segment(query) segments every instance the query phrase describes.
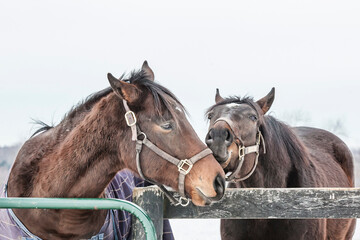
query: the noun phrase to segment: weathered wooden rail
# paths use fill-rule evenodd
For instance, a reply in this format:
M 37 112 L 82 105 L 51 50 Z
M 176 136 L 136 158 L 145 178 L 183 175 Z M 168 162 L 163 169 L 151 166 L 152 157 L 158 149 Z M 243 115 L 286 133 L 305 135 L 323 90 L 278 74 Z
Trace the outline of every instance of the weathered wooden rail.
M 190 204 L 186 207 L 176 206 L 172 206 L 157 187 L 147 187 L 145 188 L 135 188 L 133 196 L 133 202 L 145 209 L 155 224 L 158 239 L 162 239 L 163 223 L 163 219 L 197 218 L 210 219 L 298 219 L 323 218 L 360 218 L 360 188 L 280 188 L 276 189 L 262 188 L 238 189 L 227 189 L 224 198 L 220 201 L 209 206 L 203 207 L 198 207 Z M 133 239 L 139 240 L 145 237 L 139 222 L 133 218 Z

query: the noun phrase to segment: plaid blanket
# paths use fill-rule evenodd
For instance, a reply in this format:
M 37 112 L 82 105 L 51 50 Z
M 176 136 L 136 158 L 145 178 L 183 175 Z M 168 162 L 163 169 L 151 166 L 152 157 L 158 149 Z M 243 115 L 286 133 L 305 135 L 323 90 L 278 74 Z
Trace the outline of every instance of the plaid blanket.
M 109 210 L 104 224 L 99 233 L 91 238 L 91 240 L 123 240 L 130 239 L 131 233 L 131 214 L 125 211 L 117 210 Z M 136 177 L 128 170 L 121 170 L 114 178 L 105 190 L 106 198 L 114 198 L 132 201 L 132 192 L 135 187 L 142 187 L 151 185 L 141 179 Z M 0 209 L 0 239 L 15 240 L 40 240 L 42 239 L 33 234 L 24 226 L 11 209 Z M 169 222 L 165 219 L 164 226 L 163 240 L 172 240 L 174 239 Z M 0 197 L 6 197 L 6 184 L 0 194 Z

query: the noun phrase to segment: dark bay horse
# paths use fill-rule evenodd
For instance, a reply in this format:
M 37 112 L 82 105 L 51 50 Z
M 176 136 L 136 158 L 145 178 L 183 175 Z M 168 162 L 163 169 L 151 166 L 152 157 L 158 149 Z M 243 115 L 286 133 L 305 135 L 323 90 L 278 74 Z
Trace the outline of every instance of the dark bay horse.
M 269 115 L 265 115 L 273 103 L 275 92 L 274 87 L 267 96 L 256 101 L 249 97 L 243 98 L 236 97 L 222 98 L 217 90 L 215 98 L 216 104 L 208 109 L 207 114 L 210 121 L 210 125 L 206 140 L 207 145 L 212 149 L 214 155 L 228 175 L 229 187 L 234 188 L 285 188 L 308 187 L 354 187 L 353 160 L 350 150 L 340 139 L 331 133 L 324 130 L 307 127 L 291 127 Z M 351 239 L 355 228 L 355 219 L 324 219 L 302 220 L 262 220 L 221 220 L 221 233 L 222 239 L 292 239 L 296 240 L 303 239 L 315 240 L 333 239 Z
M 224 171 L 204 143 L 200 140 L 187 119 L 182 105 L 168 89 L 154 82 L 154 73 L 145 61 L 140 71 L 132 73 L 129 79 L 117 79 L 108 73 L 108 77 L 111 87 L 96 93 L 70 111 L 56 127 L 45 126 L 40 133 L 29 139 L 21 148 L 10 173 L 8 181 L 8 197 L 104 198 L 105 189 L 119 171 L 126 168 L 154 182 L 169 186 L 190 198 L 195 205 L 201 206 L 220 199 L 224 192 Z M 29 231 L 43 239 L 88 239 L 98 233 L 107 215 L 107 211 L 79 210 L 69 210 L 13 209 L 16 215 Z

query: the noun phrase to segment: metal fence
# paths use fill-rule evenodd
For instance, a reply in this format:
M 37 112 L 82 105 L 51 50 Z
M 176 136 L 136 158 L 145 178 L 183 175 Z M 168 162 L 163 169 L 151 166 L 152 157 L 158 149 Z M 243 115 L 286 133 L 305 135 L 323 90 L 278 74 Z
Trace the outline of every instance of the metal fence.
M 125 200 L 113 199 L 83 199 L 61 198 L 0 198 L 0 208 L 4 208 L 39 209 L 92 209 L 96 210 L 107 209 L 114 209 L 123 210 L 131 213 L 137 220 L 143 228 L 145 238 L 148 240 L 153 240 L 157 239 L 154 225 L 147 213 L 140 207 L 133 203 Z

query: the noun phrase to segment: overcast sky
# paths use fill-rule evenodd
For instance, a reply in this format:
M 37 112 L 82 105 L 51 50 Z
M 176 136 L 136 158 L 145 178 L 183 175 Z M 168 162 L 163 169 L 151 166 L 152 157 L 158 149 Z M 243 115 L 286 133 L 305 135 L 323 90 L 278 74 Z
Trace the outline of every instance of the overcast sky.
M 358 1 L 203 1 L 99 1 L 84 0 L 80 1 L 15 1 L 0 1 L 0 146 L 13 144 L 27 139 L 36 128 L 31 123 L 31 118 L 57 124 L 70 108 L 90 94 L 108 86 L 106 75 L 109 71 L 116 76 L 140 67 L 146 58 L 154 71 L 157 81 L 172 90 L 190 112 L 190 120 L 203 140 L 208 125 L 203 117 L 205 109 L 214 103 L 215 88 L 219 88 L 222 95 L 250 95 L 257 99 L 266 95 L 273 86 L 277 90 L 271 113 L 281 120 L 293 122 L 294 117 L 309 126 L 329 128 L 337 121 L 341 122 L 350 145 L 360 143 L 359 112 L 360 70 L 360 5 Z

